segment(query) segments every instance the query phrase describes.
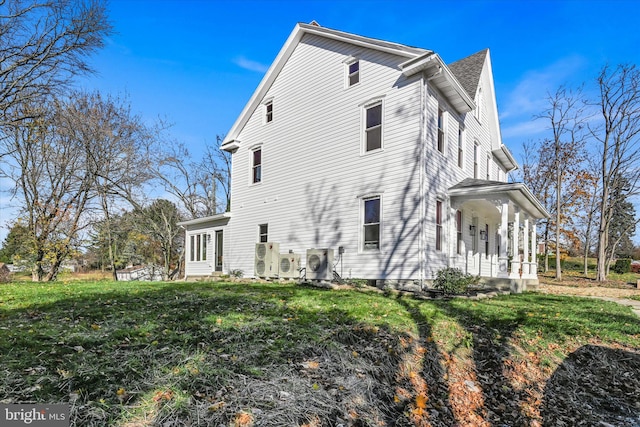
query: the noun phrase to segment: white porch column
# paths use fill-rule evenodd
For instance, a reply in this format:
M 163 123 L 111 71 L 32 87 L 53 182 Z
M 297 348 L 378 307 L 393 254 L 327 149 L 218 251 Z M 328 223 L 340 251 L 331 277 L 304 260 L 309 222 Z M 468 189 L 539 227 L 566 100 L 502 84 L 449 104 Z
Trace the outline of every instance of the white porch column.
M 531 256 L 530 273 L 530 277 L 537 278 L 537 246 L 536 225 L 536 221 L 532 219 L 531 232 Z
M 519 208 L 515 207 L 514 221 L 512 243 L 512 249 L 513 251 L 512 256 L 510 276 L 512 278 L 520 278 L 520 268 L 519 243 L 519 238 L 520 216 Z
M 506 278 L 509 276 L 508 265 L 507 243 L 508 241 L 508 200 L 503 200 L 500 207 L 501 215 L 500 232 L 500 236 L 502 244 L 500 246 L 500 251 L 498 259 L 498 268 L 497 277 L 502 277 Z
M 523 278 L 528 278 L 530 275 L 530 264 L 531 264 L 529 256 L 529 240 L 530 242 L 529 235 L 530 231 L 529 230 L 529 220 L 528 215 L 525 214 L 524 219 L 523 247 L 523 252 L 522 275 Z

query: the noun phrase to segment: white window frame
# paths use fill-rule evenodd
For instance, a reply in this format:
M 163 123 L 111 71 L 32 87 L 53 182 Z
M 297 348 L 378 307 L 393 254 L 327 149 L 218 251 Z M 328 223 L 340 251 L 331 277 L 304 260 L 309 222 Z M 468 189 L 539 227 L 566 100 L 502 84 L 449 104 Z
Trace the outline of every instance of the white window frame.
M 444 220 L 443 222 L 444 205 L 443 200 L 437 198 L 435 206 L 435 233 L 436 231 L 435 240 L 435 251 L 443 251 L 444 244 L 443 243 L 443 236 Z
M 344 65 L 345 69 L 344 73 L 345 79 L 345 88 L 348 88 L 356 86 L 360 84 L 361 70 L 360 65 L 360 59 L 356 57 L 350 57 L 348 60 L 344 61 Z M 351 67 L 355 64 L 357 64 L 358 69 L 352 73 Z M 357 81 L 353 83 L 351 81 L 351 77 L 356 77 Z
M 482 103 L 483 105 L 482 87 L 479 87 L 477 91 L 476 104 L 475 116 L 477 120 L 481 125 L 482 123 Z
M 209 236 L 207 233 L 195 233 L 189 235 L 189 262 L 202 262 L 207 261 L 207 253 L 208 247 L 207 247 Z
M 464 168 L 464 130 L 461 125 L 458 129 L 458 142 L 457 159 L 458 167 L 462 169 Z
M 474 152 L 473 174 L 473 179 L 478 179 L 479 177 L 479 165 L 480 149 L 480 145 L 478 141 L 474 141 L 474 148 L 473 146 Z
M 268 223 L 258 224 L 258 242 L 263 243 L 268 242 Z
M 377 252 L 381 251 L 382 244 L 383 214 L 383 202 L 381 194 L 362 196 L 360 206 L 360 223 L 361 235 L 359 240 L 360 242 L 360 252 Z M 374 200 L 378 200 L 378 222 L 366 222 L 366 203 Z M 378 234 L 377 247 L 367 247 L 366 242 L 366 228 L 370 226 L 378 226 Z
M 273 99 L 269 99 L 263 103 L 264 107 L 264 124 L 272 123 L 273 121 Z
M 258 146 L 251 149 L 250 154 L 251 158 L 250 159 L 250 163 L 251 167 L 250 172 L 250 184 L 255 185 L 260 184 L 263 180 L 263 174 L 264 154 L 262 146 Z M 260 162 L 257 166 L 255 163 L 255 153 L 259 151 L 260 153 Z M 256 169 L 258 169 L 258 175 L 256 178 Z
M 379 99 L 374 101 L 364 104 L 362 110 L 362 153 L 367 154 L 382 151 L 384 147 L 384 103 L 382 99 Z M 368 150 L 368 131 L 378 129 L 380 130 L 380 147 Z M 367 116 L 369 110 L 380 106 L 380 124 L 369 127 L 367 127 Z
M 438 110 L 436 124 L 437 129 L 436 148 L 441 154 L 445 155 L 446 151 L 446 110 L 439 105 Z
M 489 181 L 491 177 L 491 154 L 487 153 L 486 164 L 486 180 Z
M 456 255 L 462 255 L 463 251 L 463 218 L 464 218 L 462 210 L 457 210 L 455 219 L 456 233 Z

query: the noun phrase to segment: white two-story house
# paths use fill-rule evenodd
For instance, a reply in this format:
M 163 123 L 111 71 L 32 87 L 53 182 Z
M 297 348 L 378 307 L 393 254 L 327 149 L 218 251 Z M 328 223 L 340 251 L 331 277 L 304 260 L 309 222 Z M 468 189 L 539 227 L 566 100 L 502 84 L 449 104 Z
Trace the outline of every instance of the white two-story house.
M 315 23 L 297 25 L 224 140 L 221 148 L 232 153 L 231 213 L 181 223 L 186 228 L 186 276 L 243 270 L 245 276 L 256 276 L 256 242 L 277 242 L 279 252 L 300 254 L 303 269 L 308 248 L 332 249 L 334 270 L 343 277 L 368 279 L 393 285 L 428 286 L 438 270 L 449 266 L 511 285 L 537 281 L 536 246 L 536 220 L 549 215 L 524 184 L 508 182 L 508 174 L 518 166 L 509 150 L 502 144 L 489 50 L 485 50 L 448 65 L 434 51 L 397 44 L 321 27 Z

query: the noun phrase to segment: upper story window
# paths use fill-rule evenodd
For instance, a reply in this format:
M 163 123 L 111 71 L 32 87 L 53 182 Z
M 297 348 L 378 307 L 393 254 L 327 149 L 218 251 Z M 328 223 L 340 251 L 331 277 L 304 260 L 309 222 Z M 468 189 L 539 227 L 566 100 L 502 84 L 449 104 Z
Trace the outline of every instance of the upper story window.
M 476 100 L 476 103 L 475 116 L 479 123 L 480 121 L 481 123 L 483 98 L 482 95 L 482 88 L 478 88 Z
M 491 157 L 488 153 L 487 155 L 486 164 L 486 180 L 490 180 L 491 164 Z
M 359 75 L 360 71 L 359 60 L 355 59 L 350 61 L 345 64 L 346 68 L 345 67 L 346 73 L 346 86 L 349 87 L 353 86 L 359 83 L 360 79 Z
M 259 242 L 263 243 L 264 242 L 268 242 L 268 224 L 260 224 L 259 227 Z
M 380 210 L 380 196 L 368 198 L 363 200 L 363 248 L 365 250 L 376 250 L 380 248 L 380 217 L 381 219 Z
M 273 121 L 273 101 L 269 101 L 264 104 L 265 110 L 265 123 L 269 123 Z
M 436 250 L 442 250 L 442 234 L 443 230 L 442 215 L 442 201 L 437 199 L 436 204 Z
M 376 150 L 382 148 L 382 102 L 378 102 L 378 103 L 365 107 L 365 152 Z
M 261 182 L 262 178 L 261 168 L 262 166 L 262 150 L 263 149 L 259 148 L 252 151 L 252 183 L 257 183 Z
M 479 147 L 479 143 L 476 141 L 474 144 L 474 158 L 473 175 L 474 179 L 478 179 L 479 175 L 479 153 L 480 149 Z
M 438 126 L 437 147 L 438 151 L 444 154 L 445 150 L 445 125 L 444 112 L 441 107 L 438 110 L 437 128 Z
M 463 131 L 461 127 L 459 127 L 458 132 L 458 166 L 459 168 L 463 168 L 464 164 L 463 152 L 464 142 Z

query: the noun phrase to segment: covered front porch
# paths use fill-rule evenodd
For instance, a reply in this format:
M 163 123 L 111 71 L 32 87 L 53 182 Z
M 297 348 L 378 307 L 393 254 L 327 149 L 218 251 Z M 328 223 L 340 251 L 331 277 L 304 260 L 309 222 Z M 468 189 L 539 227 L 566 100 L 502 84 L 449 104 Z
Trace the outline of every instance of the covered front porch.
M 459 268 L 470 274 L 478 275 L 485 279 L 500 279 L 492 281 L 513 283 L 518 279 L 520 284 L 537 284 L 537 249 L 536 224 L 538 220 L 549 216 L 546 210 L 523 183 L 509 183 L 472 179 L 467 179 L 449 189 L 449 202 L 455 222 L 455 243 L 450 255 L 450 266 Z

